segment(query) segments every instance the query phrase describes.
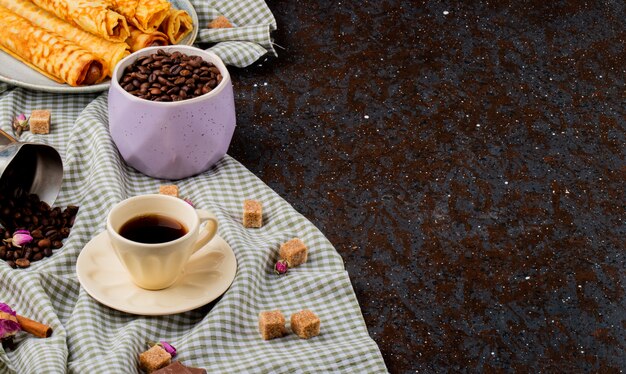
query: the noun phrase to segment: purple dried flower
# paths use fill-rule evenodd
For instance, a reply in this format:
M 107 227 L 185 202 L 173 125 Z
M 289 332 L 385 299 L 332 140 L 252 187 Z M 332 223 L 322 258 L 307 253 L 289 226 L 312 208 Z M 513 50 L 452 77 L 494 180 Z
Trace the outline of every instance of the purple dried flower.
M 276 264 L 274 270 L 276 274 L 281 275 L 287 273 L 288 269 L 289 269 L 288 262 L 283 260 L 279 260 Z
M 182 200 L 184 200 L 184 201 L 190 205 L 190 206 L 195 207 L 193 203 L 190 199 L 186 198 Z
M 28 130 L 29 130 L 29 126 L 27 117 L 22 113 L 17 116 L 13 118 L 12 125 L 13 131 L 14 129 L 16 136 L 20 136 L 23 131 Z
M 16 314 L 8 305 L 4 303 L 0 303 L 0 339 L 5 339 L 10 338 L 22 329 L 17 321 Z
M 165 341 L 160 341 L 159 345 L 161 345 L 165 351 L 167 351 L 171 356 L 172 357 L 176 356 L 177 353 L 176 348 L 167 342 Z
M 9 239 L 6 239 L 3 241 L 12 243 L 12 245 L 16 247 L 20 247 L 33 241 L 33 237 L 31 236 L 29 231 L 25 230 L 18 230 L 14 232 L 13 237 Z
M 13 119 L 13 127 L 15 128 L 18 126 L 25 128 L 28 124 L 29 121 L 25 115 L 26 114 L 21 113 Z
M 16 312 L 11 309 L 6 303 L 0 303 L 0 311 L 3 312 L 10 314 L 14 316 L 16 316 Z

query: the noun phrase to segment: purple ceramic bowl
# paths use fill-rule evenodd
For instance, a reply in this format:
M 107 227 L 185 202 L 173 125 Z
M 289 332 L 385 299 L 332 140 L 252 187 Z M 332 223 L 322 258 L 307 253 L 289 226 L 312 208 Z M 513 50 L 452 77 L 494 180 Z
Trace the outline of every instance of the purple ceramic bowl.
M 234 99 L 230 75 L 221 59 L 213 53 L 192 46 L 173 46 L 145 48 L 130 55 L 119 62 L 114 70 L 108 97 L 109 128 L 112 138 L 125 161 L 139 171 L 151 177 L 167 179 L 180 179 L 206 171 L 226 154 L 236 125 Z M 155 102 L 139 98 L 128 93 L 120 86 L 119 81 L 126 67 L 140 57 L 155 53 L 159 48 L 171 52 L 179 51 L 184 54 L 199 56 L 215 65 L 220 71 L 223 78 L 219 85 L 209 93 L 195 98 L 176 102 Z

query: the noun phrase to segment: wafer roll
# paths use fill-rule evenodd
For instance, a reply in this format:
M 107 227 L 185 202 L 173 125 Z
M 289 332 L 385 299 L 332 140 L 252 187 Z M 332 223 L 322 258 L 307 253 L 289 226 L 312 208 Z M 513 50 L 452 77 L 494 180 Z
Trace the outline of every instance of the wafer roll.
M 100 82 L 105 78 L 105 64 L 104 60 L 74 43 L 42 28 L 34 25 L 29 21 L 0 5 L 0 48 L 4 51 L 43 74 L 58 82 L 64 82 L 72 86 L 88 85 Z
M 101 58 L 106 62 L 106 69 L 105 74 L 110 76 L 116 64 L 123 58 L 129 54 L 129 47 L 126 43 L 112 42 L 96 36 L 77 27 L 57 17 L 51 13 L 35 5 L 28 0 L 0 0 L 0 4 L 14 13 L 27 19 L 35 25 L 60 35 L 69 40 L 77 44 Z
M 122 42 L 127 39 L 130 33 L 126 19 L 121 14 L 117 13 L 111 9 L 110 0 L 30 0 L 36 5 L 54 14 L 58 17 L 79 27 L 86 31 L 111 41 L 118 42 Z
M 159 30 L 166 34 L 172 44 L 176 44 L 192 31 L 193 27 L 193 22 L 191 16 L 185 11 L 171 8 L 167 17 L 160 25 Z
M 131 51 L 134 52 L 143 48 L 153 46 L 164 46 L 169 44 L 168 36 L 159 31 L 154 31 L 149 33 L 145 33 L 140 30 L 135 28 L 131 26 L 130 28 L 131 32 L 131 36 L 127 39 L 126 43 L 130 46 Z
M 140 30 L 147 33 L 154 31 L 156 31 L 165 18 L 168 16 L 171 5 L 168 0 L 107 0 L 111 2 L 113 9 L 124 16 L 128 21 L 131 24 Z

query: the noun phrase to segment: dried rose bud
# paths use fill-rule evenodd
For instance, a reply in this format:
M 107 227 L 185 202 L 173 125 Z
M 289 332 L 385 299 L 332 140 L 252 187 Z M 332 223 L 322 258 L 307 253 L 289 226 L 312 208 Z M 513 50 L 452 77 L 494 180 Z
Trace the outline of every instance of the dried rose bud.
M 33 241 L 33 237 L 31 236 L 29 231 L 25 230 L 18 230 L 13 234 L 12 238 L 4 240 L 5 242 L 9 242 L 13 244 L 12 245 L 16 247 L 20 247 Z
M 17 320 L 15 311 L 12 310 L 8 305 L 4 303 L 0 303 L 0 340 L 9 339 L 13 337 L 17 332 L 21 330 L 20 325 Z
M 167 342 L 165 341 L 160 341 L 159 345 L 166 351 L 172 356 L 170 357 L 175 357 L 177 353 L 176 348 Z
M 12 124 L 14 129 L 17 129 L 17 127 L 22 127 L 20 128 L 25 129 L 27 126 L 29 121 L 28 120 L 26 116 L 22 113 L 21 113 L 13 119 L 13 123 Z
M 283 260 L 279 260 L 276 264 L 274 270 L 276 274 L 281 275 L 287 273 L 289 266 L 288 267 L 288 262 Z
M 183 198 L 184 201 L 190 205 L 190 206 L 195 207 L 193 203 L 190 199 L 185 198 L 184 200 Z

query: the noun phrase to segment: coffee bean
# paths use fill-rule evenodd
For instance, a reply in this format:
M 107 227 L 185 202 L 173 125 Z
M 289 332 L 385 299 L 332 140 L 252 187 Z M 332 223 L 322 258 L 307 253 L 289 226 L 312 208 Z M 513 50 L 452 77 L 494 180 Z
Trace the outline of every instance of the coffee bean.
M 35 239 L 39 239 L 43 238 L 43 234 L 41 230 L 40 229 L 36 229 L 31 232 L 31 236 Z
M 61 236 L 61 237 L 66 238 L 68 237 L 70 233 L 70 229 L 68 227 L 64 227 L 59 231 Z
M 39 248 L 45 249 L 43 248 L 49 248 L 51 245 L 51 240 L 47 238 L 39 240 L 37 244 Z M 48 236 L 47 234 L 46 236 Z
M 22 268 L 26 268 L 30 266 L 30 262 L 28 259 L 24 258 L 20 258 L 15 260 L 15 264 L 19 267 Z
M 160 75 L 157 79 L 159 83 L 160 83 L 165 86 L 170 86 L 174 84 L 172 83 L 163 77 L 161 76 Z
M 42 251 L 44 252 L 42 252 L 45 257 L 50 257 L 53 253 L 52 249 L 51 248 L 47 248 Z
M 44 256 L 43 253 L 39 252 L 41 253 L 34 253 L 32 258 L 31 261 L 33 261 L 33 262 L 41 260 Z
M 16 265 L 14 261 L 13 260 L 9 260 L 8 262 L 7 260 L 7 265 L 14 269 L 16 268 Z
M 0 259 L 6 259 L 7 249 L 7 247 L 5 246 L 0 246 Z
M 52 242 L 52 248 L 54 249 L 58 249 L 62 247 L 63 245 L 63 244 L 60 240 L 56 240 Z

